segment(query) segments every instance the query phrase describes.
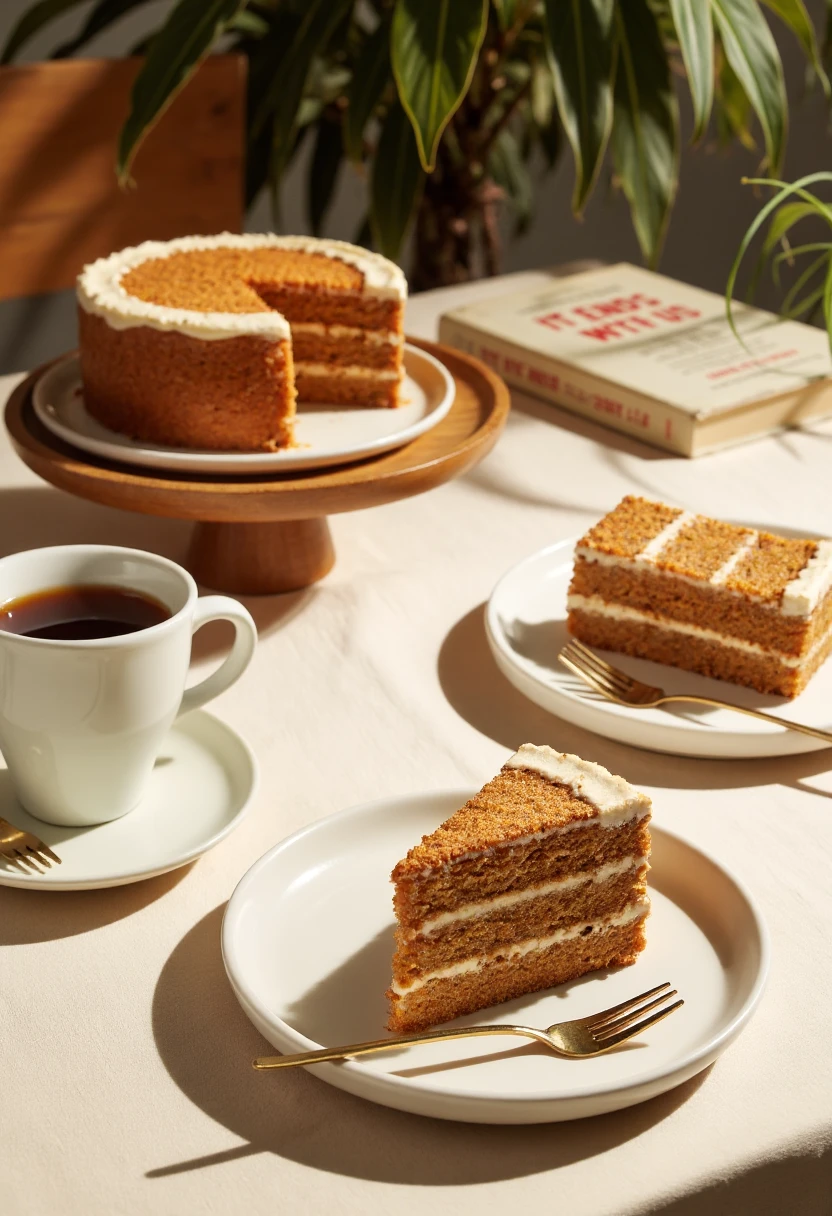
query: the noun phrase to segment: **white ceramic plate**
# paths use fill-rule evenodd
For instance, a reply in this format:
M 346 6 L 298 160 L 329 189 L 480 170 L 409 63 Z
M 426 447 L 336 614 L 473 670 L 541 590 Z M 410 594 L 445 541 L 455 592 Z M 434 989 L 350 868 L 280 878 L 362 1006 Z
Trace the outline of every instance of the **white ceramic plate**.
M 245 815 L 257 785 L 257 764 L 247 744 L 228 726 L 204 711 L 193 711 L 174 724 L 157 761 L 147 795 L 136 809 L 113 822 L 86 828 L 70 828 L 47 824 L 28 815 L 14 799 L 6 770 L 0 770 L 0 816 L 38 836 L 61 857 L 62 864 L 39 874 L 23 874 L 0 858 L 0 885 L 59 891 L 93 889 L 127 884 L 175 869 L 201 856 L 233 831 Z
M 460 1023 L 511 1022 L 543 1027 L 608 1007 L 670 979 L 687 1004 L 634 1043 L 605 1056 L 578 1061 L 559 1058 L 535 1044 L 506 1048 L 506 1039 L 457 1041 L 315 1066 L 311 1071 L 328 1083 L 382 1104 L 428 1116 L 487 1123 L 534 1123 L 584 1117 L 632 1105 L 674 1087 L 708 1066 L 744 1027 L 761 995 L 768 964 L 767 932 L 747 893 L 725 870 L 684 841 L 654 826 L 651 883 L 653 904 L 646 949 L 635 966 L 602 972 L 459 1019 Z M 257 1029 L 282 1053 L 383 1037 L 393 940 L 390 871 L 409 848 L 470 797 L 470 791 L 444 791 L 394 799 L 348 810 L 316 823 L 283 841 L 258 861 L 239 883 L 227 907 L 221 936 L 225 966 L 238 1000 Z M 263 1073 L 262 1085 L 281 1086 L 280 1073 Z
M 648 749 L 682 755 L 716 758 L 771 756 L 808 752 L 830 746 L 810 737 L 727 710 L 685 706 L 638 710 L 614 704 L 596 693 L 558 662 L 557 653 L 568 642 L 566 600 L 573 565 L 574 539 L 542 549 L 508 571 L 493 590 L 486 613 L 486 630 L 492 653 L 501 671 L 523 694 L 549 712 L 609 738 Z M 832 661 L 823 666 L 799 697 L 791 701 L 663 665 L 610 652 L 598 652 L 638 679 L 672 693 L 689 693 L 718 698 L 825 730 L 832 730 Z
M 437 358 L 407 343 L 404 348 L 405 376 L 401 392 L 404 404 L 397 408 L 367 408 L 339 405 L 302 405 L 298 410 L 296 428 L 297 447 L 271 453 L 193 451 L 142 443 L 107 429 L 90 416 L 85 408 L 78 357 L 72 354 L 54 365 L 36 382 L 32 404 L 41 423 L 62 440 L 86 452 L 123 463 L 167 470 L 240 474 L 264 472 L 275 473 L 339 465 L 401 447 L 438 424 L 447 415 L 456 393 L 452 376 Z

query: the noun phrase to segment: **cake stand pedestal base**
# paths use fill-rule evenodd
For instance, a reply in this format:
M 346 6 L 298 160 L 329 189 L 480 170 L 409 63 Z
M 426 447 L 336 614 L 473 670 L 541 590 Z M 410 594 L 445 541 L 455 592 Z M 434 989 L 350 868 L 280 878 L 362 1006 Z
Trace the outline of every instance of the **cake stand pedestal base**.
M 302 589 L 324 577 L 334 565 L 335 554 L 327 517 L 272 522 L 200 522 L 194 529 L 185 563 L 197 582 L 212 590 L 245 595 L 276 594 Z

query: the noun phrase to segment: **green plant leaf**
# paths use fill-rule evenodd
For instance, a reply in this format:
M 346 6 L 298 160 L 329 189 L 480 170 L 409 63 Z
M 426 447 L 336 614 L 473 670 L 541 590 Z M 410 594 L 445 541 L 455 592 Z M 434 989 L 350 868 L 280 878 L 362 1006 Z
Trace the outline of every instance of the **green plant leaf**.
M 580 215 L 591 192 L 600 169 L 612 125 L 612 81 L 614 65 L 613 0 L 546 0 L 545 9 L 556 98 L 561 121 L 574 153 L 576 177 L 572 203 L 573 211 Z
M 443 131 L 461 103 L 469 87 L 487 25 L 488 0 L 396 0 L 391 29 L 391 62 L 400 100 L 412 124 L 422 165 L 429 173 L 435 166 L 437 149 Z
M 331 203 L 343 157 L 343 144 L 341 123 L 325 117 L 318 124 L 314 148 L 310 166 L 308 186 L 308 208 L 313 234 L 319 236 L 327 212 Z
M 488 171 L 494 182 L 504 190 L 514 212 L 517 235 L 521 234 L 527 230 L 532 215 L 533 195 L 531 180 L 528 169 L 524 161 L 519 143 L 513 132 L 505 127 L 499 134 L 490 151 L 488 162 Z
M 779 172 L 785 147 L 787 120 L 787 104 L 782 67 L 771 31 L 755 0 L 710 0 L 726 57 L 749 99 L 762 127 L 769 172 L 775 175 Z
M 832 171 L 819 171 L 803 177 L 792 183 L 787 183 L 773 179 L 742 179 L 745 184 L 774 187 L 776 191 L 773 197 L 763 206 L 745 232 L 729 272 L 725 293 L 726 301 L 726 316 L 732 331 L 743 346 L 748 348 L 737 330 L 732 307 L 737 278 L 746 254 L 755 236 L 771 214 L 792 196 L 796 196 L 811 206 L 818 216 L 832 227 L 832 209 L 806 189 L 818 182 L 832 183 Z
M 684 63 L 693 105 L 694 121 L 693 142 L 697 141 L 705 134 L 713 104 L 714 78 L 714 48 L 713 29 L 710 6 L 707 0 L 669 0 L 675 29 Z
M 86 2 L 86 0 L 41 0 L 23 14 L 12 30 L 0 56 L 0 64 L 10 63 L 22 47 L 44 26 L 63 13 Z
M 755 151 L 757 146 L 750 128 L 752 116 L 751 104 L 740 82 L 727 60 L 723 60 L 717 79 L 716 100 L 717 127 L 720 146 L 727 147 L 735 137 L 741 145 L 750 151 Z
M 813 293 L 809 293 L 803 300 L 796 304 L 794 303 L 800 292 L 829 258 L 829 249 L 825 253 L 813 260 L 810 264 L 801 274 L 784 297 L 781 308 L 782 314 L 792 318 L 799 316 L 816 302 L 812 297 Z
M 423 190 L 425 175 L 418 152 L 415 135 L 408 116 L 397 101 L 389 110 L 382 128 L 373 164 L 370 188 L 370 218 L 375 245 L 381 253 L 393 260 L 397 259 Z
M 652 267 L 657 262 L 677 185 L 678 173 L 678 116 L 668 62 L 656 20 L 646 0 L 630 0 L 616 7 L 615 24 L 618 47 L 615 85 L 614 118 L 611 141 L 615 169 L 629 202 L 635 230 L 645 258 Z
M 52 59 L 69 57 L 84 46 L 102 31 L 135 8 L 144 5 L 148 0 L 99 0 L 92 10 L 83 26 L 77 35 L 63 43 L 53 52 Z
M 354 0 L 310 0 L 303 19 L 291 44 L 287 47 L 280 64 L 280 70 L 275 72 L 252 120 L 251 133 L 256 137 L 266 122 L 273 122 L 273 144 L 271 174 L 272 186 L 275 190 L 292 154 L 299 124 L 298 119 L 308 74 L 314 57 L 322 54 L 330 38 L 352 8 Z
M 344 127 L 344 144 L 348 158 L 357 163 L 362 162 L 364 149 L 363 133 L 390 77 L 390 33 L 387 23 L 380 23 L 366 40 L 358 56 L 347 97 L 348 101 Z
M 814 27 L 803 0 L 764 0 L 765 4 L 791 29 L 797 38 L 807 58 L 818 78 L 827 97 L 830 97 L 830 83 L 822 63 Z
M 130 166 L 140 144 L 154 124 L 193 74 L 245 0 L 179 0 L 149 47 L 147 57 L 135 81 L 131 96 L 131 109 L 120 134 L 117 159 L 118 178 L 122 186 L 128 180 Z

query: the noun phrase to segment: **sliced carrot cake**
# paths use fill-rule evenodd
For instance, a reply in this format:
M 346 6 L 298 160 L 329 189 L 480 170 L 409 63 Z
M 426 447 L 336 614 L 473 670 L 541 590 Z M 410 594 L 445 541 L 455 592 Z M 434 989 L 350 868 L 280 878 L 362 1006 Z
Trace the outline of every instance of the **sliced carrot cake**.
M 567 603 L 569 632 L 588 645 L 638 656 L 786 697 L 796 697 L 832 650 L 832 540 L 792 539 L 723 522 L 644 498 L 628 496 L 578 542 Z
M 633 963 L 645 945 L 644 922 L 650 908 L 645 883 L 648 866 L 650 799 L 601 766 L 549 748 L 525 744 L 480 792 L 397 863 L 392 875 L 397 926 L 388 1028 L 398 1032 L 416 1031 L 527 993 L 553 986 L 600 968 Z
M 344 242 L 264 234 L 226 235 L 181 238 L 167 242 L 148 241 L 87 265 L 78 280 L 81 367 L 86 408 L 104 426 L 139 440 L 193 449 L 268 450 L 292 445 L 295 402 L 328 402 L 367 406 L 397 406 L 402 373 L 403 317 L 406 283 L 401 269 L 383 257 Z

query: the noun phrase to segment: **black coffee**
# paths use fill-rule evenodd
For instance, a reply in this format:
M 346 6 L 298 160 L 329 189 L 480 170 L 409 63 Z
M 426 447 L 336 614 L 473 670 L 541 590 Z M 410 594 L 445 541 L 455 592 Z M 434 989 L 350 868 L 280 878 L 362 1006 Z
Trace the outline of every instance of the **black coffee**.
M 0 608 L 0 630 L 33 638 L 60 640 L 79 640 L 102 639 L 133 633 L 161 623 L 172 615 L 162 603 L 137 591 L 102 585 L 78 585 L 52 588 L 6 602 Z

